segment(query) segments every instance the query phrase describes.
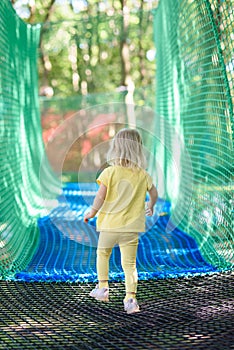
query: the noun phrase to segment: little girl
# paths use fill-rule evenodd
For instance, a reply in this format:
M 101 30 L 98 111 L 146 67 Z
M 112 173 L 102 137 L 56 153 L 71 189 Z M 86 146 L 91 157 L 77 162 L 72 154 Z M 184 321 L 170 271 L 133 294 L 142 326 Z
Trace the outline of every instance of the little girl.
M 98 284 L 95 289 L 91 291 L 90 296 L 102 301 L 109 301 L 108 275 L 109 273 L 109 260 L 113 247 L 117 244 L 119 245 L 121 254 L 121 263 L 125 277 L 125 284 L 126 294 L 124 300 L 124 308 L 127 313 L 139 312 L 139 306 L 136 299 L 137 285 L 138 278 L 136 266 L 136 258 L 138 243 L 138 232 L 145 232 L 145 215 L 152 216 L 153 212 L 153 208 L 157 200 L 158 196 L 156 188 L 152 183 L 152 179 L 145 169 L 146 162 L 143 152 L 142 138 L 136 129 L 122 129 L 116 135 L 113 140 L 107 156 L 107 162 L 111 165 L 102 172 L 96 181 L 100 186 L 90 211 L 84 217 L 85 222 L 94 217 L 99 210 L 97 221 L 97 229 L 100 233 L 98 242 L 97 255 L 97 264 Z M 145 200 L 147 191 L 148 191 L 150 199 L 145 208 Z

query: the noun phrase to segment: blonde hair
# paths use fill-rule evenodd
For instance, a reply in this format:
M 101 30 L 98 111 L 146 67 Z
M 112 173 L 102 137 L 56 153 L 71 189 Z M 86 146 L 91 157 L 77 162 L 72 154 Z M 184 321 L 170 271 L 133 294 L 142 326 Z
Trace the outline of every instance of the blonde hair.
M 141 136 L 138 131 L 134 129 L 124 128 L 119 131 L 112 140 L 110 148 L 107 155 L 107 162 L 112 165 L 119 165 L 124 167 L 137 168 L 146 168 L 146 160 L 143 151 L 143 145 Z

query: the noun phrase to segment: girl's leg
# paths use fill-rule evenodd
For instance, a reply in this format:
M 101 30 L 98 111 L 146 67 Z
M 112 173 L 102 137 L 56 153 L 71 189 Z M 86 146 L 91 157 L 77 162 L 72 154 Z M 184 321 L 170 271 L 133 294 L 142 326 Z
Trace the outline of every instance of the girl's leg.
M 109 272 L 109 261 L 112 250 L 111 248 L 98 248 L 97 253 L 97 272 L 99 284 L 99 288 L 108 287 L 108 282 L 109 276 L 108 278 Z
M 123 233 L 120 238 L 119 247 L 120 245 L 121 257 L 121 261 L 122 267 L 124 271 L 125 277 L 125 286 L 126 292 L 125 301 L 129 299 L 130 298 L 135 298 L 137 290 L 138 274 L 137 275 L 136 263 L 136 259 L 138 243 L 138 234 L 136 233 Z
M 114 234 L 106 232 L 100 232 L 97 251 L 97 271 L 99 284 L 99 288 L 108 287 L 109 271 L 109 261 L 112 250 L 112 249 L 116 243 L 116 237 Z

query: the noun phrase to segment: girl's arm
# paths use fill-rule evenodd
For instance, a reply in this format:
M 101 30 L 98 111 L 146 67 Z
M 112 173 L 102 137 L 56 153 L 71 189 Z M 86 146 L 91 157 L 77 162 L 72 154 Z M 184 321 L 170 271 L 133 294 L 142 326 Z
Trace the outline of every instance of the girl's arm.
M 156 202 L 158 198 L 158 193 L 156 188 L 153 184 L 151 188 L 148 192 L 149 192 L 150 199 L 148 203 L 147 202 L 146 215 L 148 216 L 152 216 L 153 214 L 154 209 L 153 211 L 153 209 Z
M 90 212 L 86 213 L 84 217 L 84 221 L 86 222 L 89 220 L 87 219 L 93 218 L 102 206 L 104 202 L 106 196 L 107 188 L 104 184 L 101 183 L 98 191 L 94 199 L 93 204 L 91 208 Z

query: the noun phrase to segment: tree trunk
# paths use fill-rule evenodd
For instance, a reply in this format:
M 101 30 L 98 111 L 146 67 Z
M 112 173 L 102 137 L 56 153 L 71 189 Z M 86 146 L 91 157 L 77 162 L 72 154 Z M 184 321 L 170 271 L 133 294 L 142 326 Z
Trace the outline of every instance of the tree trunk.
M 122 26 L 120 42 L 121 63 L 122 69 L 122 74 L 121 85 L 124 86 L 128 86 L 130 79 L 131 81 L 130 69 L 131 65 L 130 64 L 130 57 L 129 48 L 127 43 L 127 39 L 129 23 L 129 9 L 127 6 L 127 0 L 120 0 L 122 13 Z
M 145 72 L 144 55 L 145 55 L 144 50 L 142 46 L 142 38 L 144 34 L 143 17 L 144 16 L 143 9 L 143 4 L 144 0 L 141 0 L 141 4 L 139 12 L 139 39 L 138 43 L 139 47 L 139 58 L 140 74 L 140 78 L 141 82 L 144 82 L 145 76 Z
M 129 22 L 129 15 L 130 17 L 129 9 L 127 5 L 127 0 L 120 0 L 121 4 L 122 16 L 122 26 L 120 46 L 121 54 L 122 77 L 121 85 L 126 87 L 128 92 L 125 98 L 127 118 L 129 126 L 135 128 L 136 126 L 136 122 L 134 104 L 134 100 L 133 96 L 135 87 L 130 72 L 131 68 L 130 57 L 130 52 L 129 47 L 127 42 Z
M 42 95 L 46 94 L 44 90 L 45 90 L 45 88 L 49 86 L 49 81 L 48 76 L 50 69 L 50 63 L 49 58 L 48 56 L 44 54 L 42 44 L 43 30 L 43 26 L 41 32 L 39 47 L 40 49 L 40 58 L 43 68 L 43 73 L 42 82 L 43 80 L 42 89 Z M 47 9 L 47 10 L 43 23 L 44 23 L 48 22 L 52 13 L 53 7 L 54 4 L 56 0 L 51 0 L 51 1 Z M 34 16 L 33 15 L 33 12 L 32 14 L 30 17 Z

